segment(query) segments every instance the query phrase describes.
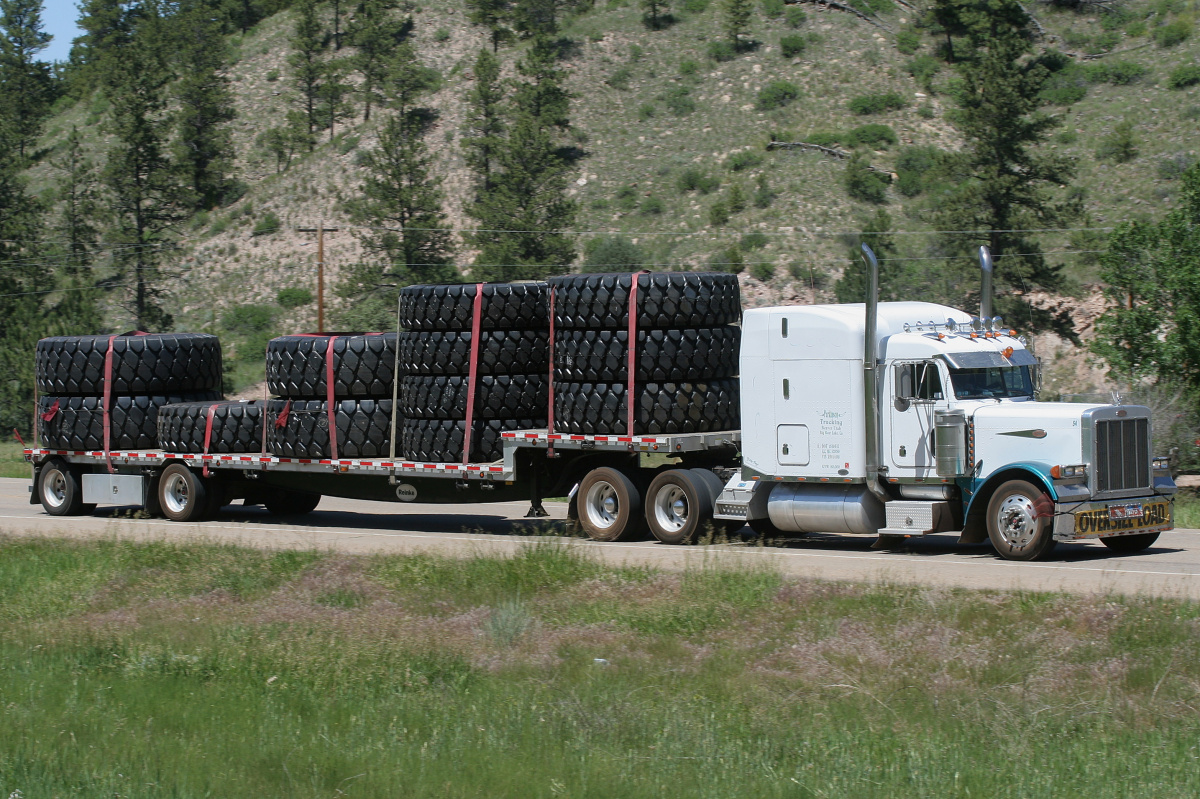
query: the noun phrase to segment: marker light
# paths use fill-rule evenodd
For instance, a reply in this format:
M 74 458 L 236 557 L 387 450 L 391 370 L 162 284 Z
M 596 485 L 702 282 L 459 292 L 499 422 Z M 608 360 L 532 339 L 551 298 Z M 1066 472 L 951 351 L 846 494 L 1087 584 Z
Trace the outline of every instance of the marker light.
M 970 322 L 971 328 L 976 331 L 979 331 L 983 329 L 983 322 L 980 317 L 972 316 Z
M 1014 352 L 1014 348 L 1010 346 L 1006 348 L 1003 352 L 1004 358 L 1011 358 Z
M 957 323 L 953 319 L 947 318 L 944 328 L 948 333 L 952 333 L 957 332 L 958 328 Z
M 1002 317 L 998 316 L 994 316 L 990 321 L 992 330 L 997 332 L 1001 330 L 1003 326 L 1003 321 Z

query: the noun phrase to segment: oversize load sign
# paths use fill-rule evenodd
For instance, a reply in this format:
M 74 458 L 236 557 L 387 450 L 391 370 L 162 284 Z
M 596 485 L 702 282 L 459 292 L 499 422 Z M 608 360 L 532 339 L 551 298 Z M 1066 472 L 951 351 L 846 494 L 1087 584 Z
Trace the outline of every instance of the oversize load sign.
M 1075 513 L 1075 534 L 1080 535 L 1099 535 L 1112 532 L 1147 529 L 1165 527 L 1171 524 L 1171 505 L 1165 502 L 1145 503 L 1140 517 L 1110 518 L 1110 510 L 1106 507 Z

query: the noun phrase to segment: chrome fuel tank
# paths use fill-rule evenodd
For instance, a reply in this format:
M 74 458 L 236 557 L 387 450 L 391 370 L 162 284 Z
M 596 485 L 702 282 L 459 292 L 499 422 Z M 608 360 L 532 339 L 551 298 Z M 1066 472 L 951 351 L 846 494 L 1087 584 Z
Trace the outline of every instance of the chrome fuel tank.
M 840 485 L 792 483 L 775 483 L 768 498 L 767 509 L 770 520 L 780 530 L 794 532 L 820 532 L 874 534 L 885 525 L 884 505 L 862 484 L 844 484 Z

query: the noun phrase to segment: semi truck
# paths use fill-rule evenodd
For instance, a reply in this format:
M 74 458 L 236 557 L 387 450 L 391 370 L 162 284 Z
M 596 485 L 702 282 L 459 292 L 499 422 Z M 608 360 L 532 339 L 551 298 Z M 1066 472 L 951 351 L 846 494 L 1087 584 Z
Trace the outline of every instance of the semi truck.
M 1025 339 L 990 313 L 991 260 L 985 247 L 979 251 L 984 281 L 979 315 L 928 302 L 878 302 L 878 261 L 864 244 L 868 289 L 865 303 L 754 308 L 743 312 L 740 347 L 740 429 L 666 435 L 580 435 L 544 428 L 503 432 L 503 458 L 493 463 L 414 462 L 398 458 L 285 458 L 263 453 L 240 454 L 24 449 L 34 471 L 31 501 L 53 516 L 90 512 L 97 504 L 138 505 L 177 521 L 200 520 L 236 498 L 281 513 L 307 512 L 325 495 L 408 503 L 530 500 L 530 517 L 544 516 L 543 497 L 569 496 L 569 514 L 592 539 L 611 542 L 650 534 L 667 545 L 695 541 L 709 529 L 786 536 L 820 533 L 871 535 L 890 545 L 912 536 L 957 532 L 961 543 L 990 542 L 1001 559 L 1044 559 L 1059 541 L 1099 541 L 1117 553 L 1145 550 L 1173 523 L 1174 485 L 1166 458 L 1153 456 L 1151 411 L 1135 404 L 1089 405 L 1038 401 L 1039 366 Z

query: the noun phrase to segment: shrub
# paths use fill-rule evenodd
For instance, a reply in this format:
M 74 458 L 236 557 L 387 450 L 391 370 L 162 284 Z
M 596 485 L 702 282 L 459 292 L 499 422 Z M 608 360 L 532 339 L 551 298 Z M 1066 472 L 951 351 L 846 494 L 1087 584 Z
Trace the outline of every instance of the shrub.
M 763 209 L 769 208 L 775 198 L 775 193 L 770 189 L 766 174 L 759 174 L 757 179 L 755 192 L 753 202 L 756 208 Z
M 345 155 L 357 148 L 361 140 L 359 136 L 348 135 L 341 138 L 337 146 L 338 151 L 341 155 Z
M 1107 31 L 1096 37 L 1095 44 L 1097 50 L 1101 52 L 1107 52 L 1111 51 L 1119 44 L 1121 39 L 1120 34 L 1115 31 Z
M 774 277 L 775 271 L 775 264 L 768 262 L 757 262 L 750 266 L 749 272 L 752 277 L 764 283 L 769 281 Z
M 785 21 L 788 26 L 794 28 L 799 28 L 803 26 L 807 19 L 806 13 L 797 5 L 791 5 L 785 11 Z
M 889 145 L 895 144 L 899 141 L 896 134 L 890 126 L 882 124 L 868 124 L 856 128 L 850 132 L 849 138 L 856 143 L 868 146 Z
M 921 38 L 919 32 L 910 28 L 906 28 L 898 33 L 896 39 L 896 47 L 899 52 L 906 55 L 911 55 L 915 53 L 920 49 L 921 43 Z
M 761 164 L 764 160 L 762 155 L 757 152 L 749 150 L 744 150 L 733 154 L 728 158 L 726 163 L 729 169 L 735 172 L 742 171 L 753 168 Z
M 585 247 L 585 260 L 582 268 L 584 272 L 629 271 L 635 270 L 642 266 L 646 259 L 645 253 L 640 247 L 624 236 L 605 236 L 590 240 Z
M 1068 129 L 1061 131 L 1055 135 L 1055 140 L 1060 143 L 1065 144 L 1074 144 L 1078 139 L 1078 132 L 1072 129 Z
M 727 224 L 730 219 L 730 212 L 728 207 L 724 201 L 718 200 L 711 207 L 709 213 L 709 225 L 716 227 L 721 227 Z
M 291 287 L 282 289 L 277 293 L 276 300 L 277 304 L 288 310 L 310 304 L 313 300 L 312 294 L 308 289 L 300 288 Z
M 626 66 L 622 66 L 613 72 L 606 81 L 607 85 L 619 90 L 627 90 L 632 76 L 632 71 L 630 67 Z
M 660 198 L 655 196 L 651 196 L 642 201 L 640 212 L 644 215 L 661 215 L 665 210 L 665 202 Z
M 1146 20 L 1137 19 L 1128 23 L 1125 29 L 1126 35 L 1131 38 L 1137 38 L 1145 36 L 1148 31 Z M 1102 15 L 1102 20 L 1109 15 Z
M 1187 153 L 1180 152 L 1164 158 L 1159 162 L 1157 170 L 1159 179 L 1164 180 L 1175 180 L 1180 178 L 1196 161 Z
M 1189 21 L 1182 19 L 1177 19 L 1155 30 L 1154 36 L 1156 44 L 1161 48 L 1170 48 L 1180 44 L 1191 36 L 1192 26 Z
M 1075 64 L 1071 64 L 1053 73 L 1046 82 L 1039 95 L 1042 100 L 1048 104 L 1064 106 L 1070 105 L 1083 99 L 1087 93 L 1087 86 L 1090 81 L 1090 75 L 1086 69 Z
M 814 132 L 800 140 L 815 145 L 834 148 L 841 144 L 845 137 L 841 134 L 832 132 Z
M 680 175 L 677 182 L 677 186 L 680 192 L 698 191 L 702 194 L 708 194 L 719 187 L 719 180 L 709 176 L 698 167 L 687 167 Z
M 739 242 L 739 248 L 745 250 L 756 250 L 765 247 L 769 241 L 769 237 L 764 233 L 756 231 L 743 235 Z
M 850 197 L 859 200 L 879 204 L 886 202 L 886 192 L 887 184 L 883 177 L 871 170 L 866 162 L 856 153 L 851 158 L 847 165 L 844 180 L 846 189 Z
M 280 78 L 280 74 L 279 70 L 275 69 L 270 69 L 266 74 L 264 79 L 268 82 L 275 82 Z
M 1168 86 L 1173 89 L 1182 89 L 1193 85 L 1200 84 L 1200 65 L 1193 64 L 1181 66 L 1172 71 L 1168 79 Z
M 1111 160 L 1117 163 L 1126 163 L 1134 159 L 1138 153 L 1137 143 L 1131 121 L 1123 121 L 1114 126 L 1112 133 L 1105 137 L 1096 153 L 1098 158 Z
M 274 321 L 275 311 L 270 306 L 249 304 L 232 308 L 224 313 L 222 317 L 222 325 L 227 331 L 237 334 L 250 334 L 263 332 L 269 329 Z
M 683 86 L 673 86 L 663 97 L 663 102 L 670 111 L 677 116 L 683 116 L 691 113 L 696 110 L 696 103 L 690 96 L 690 89 Z
M 696 75 L 700 69 L 700 65 L 695 61 L 688 59 L 686 59 L 680 62 L 679 70 L 680 76 L 689 77 Z
M 917 112 L 920 117 L 924 119 L 932 119 L 935 115 L 935 110 L 932 104 L 928 103 L 924 103 L 917 108 Z
M 433 40 L 439 43 L 443 43 L 447 41 L 451 38 L 451 34 L 449 30 L 445 28 L 438 28 L 433 35 Z
M 784 0 L 760 0 L 764 15 L 768 18 L 775 19 L 783 16 L 785 9 L 785 4 Z
M 709 259 L 708 266 L 714 271 L 726 272 L 735 274 L 744 271 L 745 265 L 743 256 L 739 249 L 735 246 L 721 252 L 716 253 Z
M 934 55 L 921 55 L 908 62 L 906 68 L 909 73 L 919 85 L 927 90 L 931 89 L 933 79 L 940 69 L 941 63 Z
M 904 196 L 911 197 L 919 194 L 925 189 L 925 175 L 937 165 L 940 153 L 937 148 L 929 146 L 905 147 L 900 152 L 896 160 L 897 190 Z
M 638 206 L 638 196 L 636 188 L 631 185 L 626 185 L 619 188 L 616 194 L 615 202 L 619 209 L 625 211 L 632 211 Z
M 707 50 L 707 54 L 709 58 L 715 61 L 722 62 L 733 60 L 737 54 L 736 50 L 731 42 L 723 40 L 708 43 Z
M 808 43 L 802 34 L 789 34 L 781 37 L 780 42 L 781 55 L 785 58 L 793 58 L 803 55 Z
M 681 7 L 684 12 L 695 14 L 701 14 L 706 10 L 709 4 L 709 0 L 683 0 Z
M 746 197 L 739 184 L 734 183 L 730 188 L 728 197 L 726 202 L 730 213 L 740 213 L 746 209 Z
M 759 91 L 757 106 L 761 110 L 770 110 L 782 107 L 800 97 L 800 88 L 789 81 L 777 80 L 769 83 Z
M 256 236 L 273 234 L 279 230 L 281 226 L 281 222 L 275 213 L 268 211 L 255 225 L 252 231 L 252 235 Z
M 639 121 L 645 122 L 655 117 L 657 112 L 654 106 L 648 103 L 643 103 L 638 109 L 637 114 Z
M 894 91 L 885 93 L 866 95 L 851 99 L 849 106 L 851 112 L 857 115 L 865 115 L 883 113 L 890 110 L 899 110 L 907 107 L 908 101 L 902 96 Z
M 228 215 L 222 215 L 215 218 L 209 231 L 210 235 L 218 235 L 223 232 L 229 227 L 230 219 Z
M 1127 85 L 1137 82 L 1149 72 L 1148 68 L 1135 62 L 1123 61 L 1109 63 L 1101 63 L 1084 67 L 1084 74 L 1091 83 L 1108 83 L 1114 85 Z

